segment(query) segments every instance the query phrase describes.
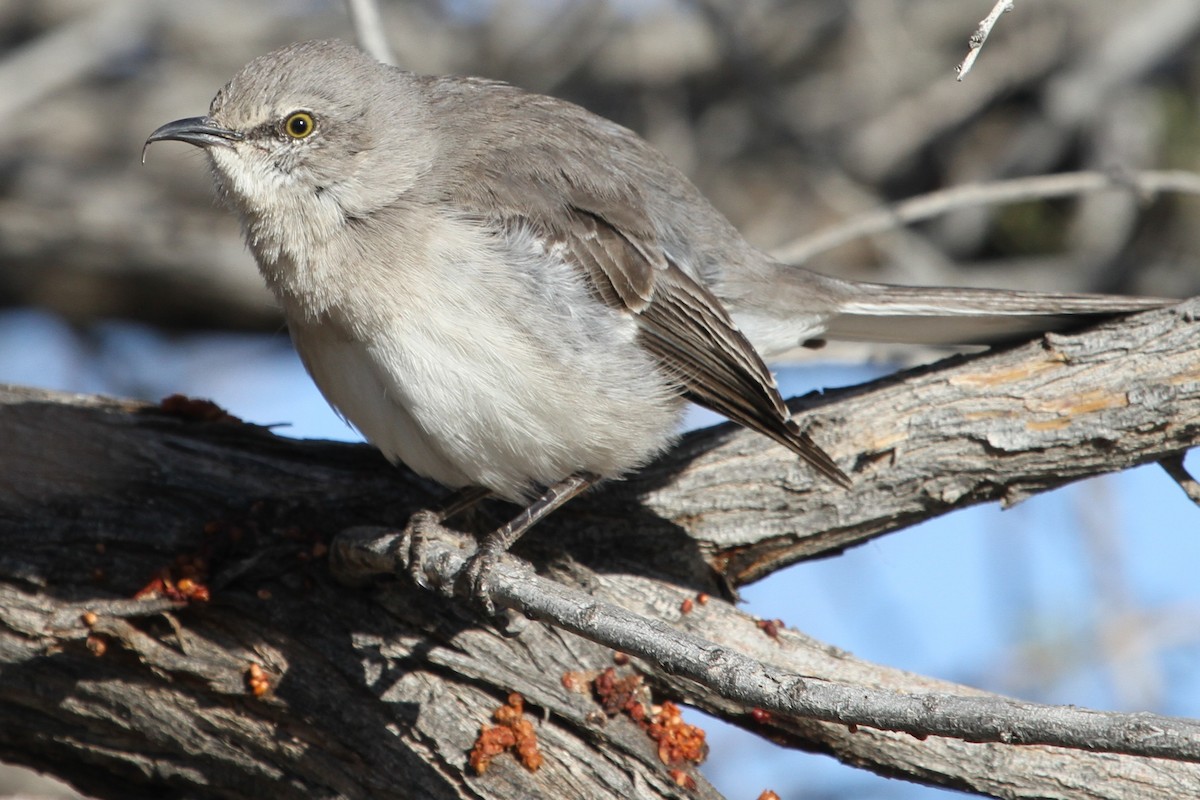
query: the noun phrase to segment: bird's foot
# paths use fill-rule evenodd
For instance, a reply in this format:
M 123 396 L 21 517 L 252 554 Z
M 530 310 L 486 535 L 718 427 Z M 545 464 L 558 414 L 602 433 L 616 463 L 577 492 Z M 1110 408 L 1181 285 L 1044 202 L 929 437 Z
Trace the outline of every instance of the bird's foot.
M 426 539 L 433 530 L 441 527 L 442 517 L 435 511 L 423 510 L 413 514 L 404 530 L 403 539 L 407 544 L 407 572 L 417 585 L 426 589 L 438 589 L 448 595 L 453 593 L 453 583 L 440 578 L 446 574 L 445 570 L 439 569 L 437 564 L 426 560 L 425 553 Z
M 403 540 L 407 547 L 407 572 L 414 582 L 422 588 L 436 590 L 448 598 L 457 594 L 479 602 L 488 616 L 494 616 L 496 611 L 488 578 L 491 571 L 499 562 L 505 552 L 504 541 L 495 539 L 490 535 L 483 540 L 474 554 L 460 566 L 447 563 L 451 556 L 445 549 L 433 548 L 440 554 L 431 561 L 427 555 L 427 541 L 442 527 L 443 517 L 439 512 L 425 510 L 414 513 L 406 527 Z
M 497 615 L 495 603 L 492 597 L 492 587 L 489 581 L 491 572 L 499 564 L 505 553 L 504 541 L 488 536 L 480 544 L 477 550 L 466 562 L 456 577 L 455 584 L 461 588 L 461 593 L 479 604 L 487 616 L 492 617 Z

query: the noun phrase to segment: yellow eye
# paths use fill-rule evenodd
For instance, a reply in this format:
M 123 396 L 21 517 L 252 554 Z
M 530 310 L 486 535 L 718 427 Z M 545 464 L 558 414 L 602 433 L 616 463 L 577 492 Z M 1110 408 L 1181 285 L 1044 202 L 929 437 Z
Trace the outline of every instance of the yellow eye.
M 315 130 L 315 121 L 310 113 L 302 111 L 297 111 L 289 115 L 284 122 L 284 129 L 288 136 L 297 140 L 306 138 Z

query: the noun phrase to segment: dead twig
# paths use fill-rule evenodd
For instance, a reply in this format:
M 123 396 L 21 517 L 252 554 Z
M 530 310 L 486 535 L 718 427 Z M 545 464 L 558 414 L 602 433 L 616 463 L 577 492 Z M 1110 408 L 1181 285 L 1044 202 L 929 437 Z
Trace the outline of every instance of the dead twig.
M 1001 16 L 1014 8 L 1013 0 L 998 0 L 990 13 L 980 23 L 978 27 L 969 40 L 969 51 L 962 61 L 956 68 L 957 80 L 962 81 L 973 66 L 992 29 Z

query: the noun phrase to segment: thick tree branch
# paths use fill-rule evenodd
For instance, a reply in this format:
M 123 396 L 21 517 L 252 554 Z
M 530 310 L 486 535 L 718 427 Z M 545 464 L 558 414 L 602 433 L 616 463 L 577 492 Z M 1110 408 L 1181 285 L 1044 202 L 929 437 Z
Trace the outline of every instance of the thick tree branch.
M 695 794 L 679 789 L 643 731 L 622 716 L 598 726 L 596 701 L 563 687 L 563 675 L 611 665 L 611 651 L 539 622 L 501 636 L 462 605 L 396 579 L 351 590 L 331 580 L 322 553 L 331 536 L 352 526 L 395 527 L 436 500 L 436 490 L 361 446 L 285 441 L 260 428 L 133 404 L 12 389 L 0 394 L 0 705 L 0 755 L 50 770 L 101 796 L 142 797 L 166 790 L 230 797 L 559 796 L 570 786 L 581 796 L 715 796 L 702 780 Z M 572 503 L 524 540 L 520 552 L 551 579 L 759 662 L 762 675 L 804 675 L 804 686 L 855 686 L 868 698 L 927 696 L 967 703 L 974 690 L 862 662 L 787 630 L 770 638 L 746 616 L 720 600 L 683 615 L 682 599 L 718 589 L 712 567 L 725 567 L 736 584 L 793 561 L 837 550 L 924 517 L 989 499 L 1013 499 L 1072 480 L 1180 453 L 1200 436 L 1200 358 L 1195 351 L 1195 302 L 1074 335 L 946 364 L 826 396 L 810 416 L 815 433 L 856 476 L 849 493 L 816 481 L 782 450 L 726 426 L 696 433 L 643 474 Z M 887 774 L 1012 797 L 1172 797 L 1200 780 L 1196 763 L 1053 747 L 962 741 L 995 736 L 1008 722 L 958 732 L 945 704 L 925 711 L 929 730 L 961 736 L 911 736 L 800 716 L 755 713 L 746 700 L 671 672 L 672 660 L 637 662 L 661 689 L 793 746 L 820 749 Z M 547 762 L 536 774 L 503 757 L 481 778 L 466 771 L 466 754 L 489 712 L 514 689 L 546 716 L 536 725 Z M 188 566 L 213 595 L 209 603 L 173 604 L 128 599 L 156 576 L 177 580 Z M 259 698 L 247 689 L 252 663 L 271 689 Z M 1063 741 L 1061 729 L 1021 740 Z M 1011 701 L 983 696 L 982 704 L 1012 710 Z M 1191 742 L 1167 750 L 1171 758 L 1188 757 Z M 1163 731 L 1183 731 L 1190 723 L 1166 722 Z
M 1038 341 L 983 357 L 960 358 L 853 389 L 807 398 L 792 407 L 807 410 L 814 437 L 849 471 L 856 484 L 851 492 L 839 492 L 755 437 L 743 437 L 720 449 L 709 449 L 720 428 L 685 438 L 679 454 L 690 459 L 685 470 L 672 457 L 614 492 L 634 491 L 655 514 L 682 525 L 735 585 L 745 584 L 796 561 L 832 553 L 938 514 L 996 499 L 1008 507 L 1029 496 L 1087 477 L 1117 471 L 1186 451 L 1200 436 L 1200 357 L 1195 348 L 1197 300 L 1170 309 L 1141 315 L 1081 334 L 1052 334 Z
M 489 599 L 496 608 L 506 608 L 572 632 L 611 649 L 647 660 L 659 671 L 696 682 L 735 703 L 784 715 L 906 733 L 916 736 L 949 736 L 969 742 L 992 742 L 1016 745 L 1038 744 L 1200 763 L 1200 722 L 1149 714 L 1102 713 L 1073 707 L 1022 703 L 994 696 L 896 693 L 772 668 L 738 652 L 675 628 L 662 620 L 648 618 L 559 583 L 538 577 L 527 564 L 509 555 L 488 571 Z M 335 565 L 344 578 L 356 583 L 371 576 L 406 574 L 411 566 L 409 537 L 383 529 L 358 528 L 347 531 L 334 542 Z M 421 536 L 425 572 L 434 588 L 453 586 L 474 549 L 467 541 L 442 528 L 436 540 L 430 527 Z

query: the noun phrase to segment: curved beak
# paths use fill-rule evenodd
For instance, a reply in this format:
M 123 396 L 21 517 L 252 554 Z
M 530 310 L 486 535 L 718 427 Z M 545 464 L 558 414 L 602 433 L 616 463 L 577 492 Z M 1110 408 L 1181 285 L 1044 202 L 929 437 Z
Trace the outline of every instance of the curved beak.
M 171 140 L 184 142 L 206 149 L 212 146 L 232 147 L 233 143 L 244 137 L 240 132 L 221 127 L 208 117 L 195 117 L 173 121 L 159 127 L 147 138 L 142 151 L 142 160 L 144 164 L 146 151 L 152 142 Z

